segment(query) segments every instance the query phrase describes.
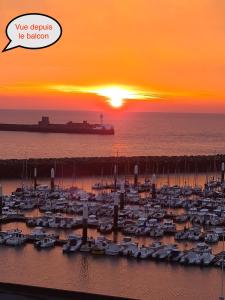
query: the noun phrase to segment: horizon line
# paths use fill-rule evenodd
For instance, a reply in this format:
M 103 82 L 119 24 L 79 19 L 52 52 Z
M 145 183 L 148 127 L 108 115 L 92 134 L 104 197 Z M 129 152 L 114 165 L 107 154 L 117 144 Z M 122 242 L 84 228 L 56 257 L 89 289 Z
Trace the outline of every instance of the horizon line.
M 44 109 L 46 108 L 0 108 L 0 111 L 48 111 L 67 112 L 85 112 L 100 113 L 104 113 L 109 114 L 110 112 L 111 111 L 97 110 L 81 110 L 67 109 L 48 108 Z M 225 115 L 225 112 L 194 112 L 188 111 L 190 112 L 176 111 L 115 111 L 118 113 L 150 113 L 155 114 L 153 113 L 160 114 L 194 114 L 221 115 Z

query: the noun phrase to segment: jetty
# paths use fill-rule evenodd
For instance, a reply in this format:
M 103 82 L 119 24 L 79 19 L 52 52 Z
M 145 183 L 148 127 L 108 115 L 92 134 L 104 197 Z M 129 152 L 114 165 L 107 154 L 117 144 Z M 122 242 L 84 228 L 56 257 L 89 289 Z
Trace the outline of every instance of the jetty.
M 114 128 L 112 125 L 108 124 L 103 124 L 102 120 L 103 116 L 101 119 L 101 123 L 99 124 L 92 124 L 88 123 L 85 119 L 82 123 L 75 123 L 71 121 L 70 121 L 65 124 L 51 124 L 48 116 L 43 116 L 41 121 L 40 121 L 36 124 L 10 124 L 0 123 L 0 131 L 16 131 L 29 132 L 52 133 L 56 133 L 79 134 L 90 134 L 109 135 L 113 135 L 114 133 Z

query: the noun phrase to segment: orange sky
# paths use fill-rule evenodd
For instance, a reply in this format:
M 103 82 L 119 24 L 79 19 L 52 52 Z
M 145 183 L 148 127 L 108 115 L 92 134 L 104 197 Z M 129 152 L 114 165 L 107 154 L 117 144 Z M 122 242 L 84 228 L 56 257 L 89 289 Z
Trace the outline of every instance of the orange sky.
M 76 109 L 101 110 L 108 109 L 108 105 L 103 97 L 91 94 L 66 93 L 52 90 L 49 86 L 66 85 L 76 86 L 115 85 L 124 85 L 138 88 L 144 91 L 152 92 L 159 96 L 154 99 L 144 100 L 127 100 L 124 109 L 134 111 L 162 111 L 225 112 L 225 18 L 225 0 L 64 0 L 43 0 L 39 1 L 27 0 L 0 0 L 0 48 L 4 48 L 7 42 L 5 27 L 10 20 L 20 14 L 37 12 L 51 15 L 59 21 L 63 28 L 63 35 L 60 41 L 51 47 L 40 50 L 15 49 L 0 54 L 0 108 L 29 108 Z

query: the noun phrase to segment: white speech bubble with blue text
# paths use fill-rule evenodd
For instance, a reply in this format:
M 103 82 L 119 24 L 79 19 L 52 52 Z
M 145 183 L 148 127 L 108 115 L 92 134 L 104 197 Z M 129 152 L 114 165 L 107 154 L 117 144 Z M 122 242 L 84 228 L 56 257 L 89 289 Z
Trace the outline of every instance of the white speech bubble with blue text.
M 47 15 L 36 13 L 29 13 L 31 14 L 26 14 L 18 16 L 9 22 L 6 28 L 6 34 L 9 40 L 9 42 L 3 50 L 3 52 L 19 47 L 29 49 L 39 49 L 48 47 L 56 43 L 60 38 L 62 34 L 62 28 L 59 22 L 53 18 Z

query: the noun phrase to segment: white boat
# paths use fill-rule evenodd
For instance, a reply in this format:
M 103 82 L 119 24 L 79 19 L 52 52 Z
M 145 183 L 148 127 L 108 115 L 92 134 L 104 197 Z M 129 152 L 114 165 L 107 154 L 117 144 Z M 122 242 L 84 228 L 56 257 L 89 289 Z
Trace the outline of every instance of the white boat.
M 201 232 L 199 228 L 196 228 L 194 227 L 189 229 L 187 239 L 190 241 L 199 241 L 201 236 Z
M 105 254 L 106 245 L 105 247 L 103 244 L 97 243 L 99 244 L 96 244 L 92 247 L 91 252 L 92 254 L 97 255 L 101 255 Z
M 146 259 L 150 257 L 151 253 L 151 251 L 149 247 L 142 246 L 139 250 L 135 255 L 136 258 Z
M 212 233 L 213 232 L 219 235 L 219 238 L 222 239 L 224 234 L 225 234 L 225 232 L 224 228 L 219 227 L 215 227 L 217 228 L 212 229 Z
M 0 245 L 6 244 L 5 243 L 5 242 L 9 237 L 9 235 L 7 231 L 3 231 L 1 232 L 0 233 Z
M 104 189 L 104 185 L 103 184 L 99 182 L 100 183 L 96 183 L 92 185 L 92 189 L 99 190 L 100 190 Z
M 8 233 L 8 237 L 5 241 L 5 244 L 9 246 L 20 246 L 24 244 L 26 242 L 27 238 L 20 230 L 14 230 L 16 231 L 12 231 Z
M 42 227 L 38 226 L 36 227 L 31 231 L 30 236 L 31 238 L 36 239 L 41 239 L 45 237 L 46 237 L 47 234 L 46 233 Z
M 90 226 L 97 227 L 99 225 L 99 221 L 97 220 L 96 215 L 90 215 L 88 218 L 88 225 Z
M 210 264 L 213 260 L 215 256 L 212 253 L 212 251 L 210 247 L 205 243 L 198 243 L 196 247 L 196 248 L 190 250 L 182 257 L 180 261 L 181 263 L 194 264 L 198 265 L 202 264 L 206 266 Z
M 190 250 L 185 254 L 183 256 L 182 258 L 181 256 L 180 263 L 185 264 L 195 264 L 197 262 L 198 258 L 198 256 L 196 252 L 192 250 Z
M 179 231 L 175 234 L 174 239 L 178 241 L 182 241 L 187 239 L 188 237 L 188 231 L 186 230 L 181 230 L 183 231 Z
M 212 249 L 205 243 L 198 243 L 196 248 L 195 249 L 195 250 L 199 256 L 200 263 L 202 263 L 204 265 L 209 265 L 213 260 L 215 256 L 212 253 Z M 198 261 L 197 262 L 198 264 Z
M 119 245 L 115 243 L 109 243 L 105 249 L 105 254 L 108 255 L 112 256 L 116 256 L 120 254 L 121 249 L 120 245 Z
M 160 260 L 164 260 L 165 259 L 170 255 L 173 250 L 177 249 L 177 246 L 175 245 L 166 245 L 165 247 L 160 250 L 159 249 L 158 257 Z
M 120 243 L 121 251 L 124 256 L 131 256 L 135 257 L 137 254 L 139 250 L 138 247 L 137 243 L 134 243 L 131 239 L 130 237 L 124 237 L 123 241 Z
M 79 250 L 82 244 L 82 238 L 80 236 L 74 235 L 69 235 L 68 240 L 68 242 L 64 245 L 63 246 L 63 252 L 66 253 L 73 253 Z
M 149 233 L 150 237 L 155 238 L 159 238 L 163 236 L 164 235 L 164 231 L 160 226 L 160 224 L 158 227 L 151 229 L 150 234 Z
M 217 243 L 219 240 L 219 235 L 216 233 L 211 232 L 207 233 L 204 240 L 206 241 L 204 242 L 211 243 Z
M 38 248 L 50 248 L 55 246 L 55 239 L 47 237 L 44 237 L 46 238 L 40 240 L 36 242 L 35 243 L 34 245 Z
M 41 184 L 36 187 L 37 191 L 46 192 L 44 191 L 49 191 L 49 186 L 47 185 Z
M 106 233 L 110 233 L 112 231 L 113 227 L 114 226 L 110 223 L 102 223 L 101 225 L 100 223 L 99 229 L 100 233 L 104 233 L 102 234 Z
M 156 242 L 152 243 L 149 247 L 149 255 L 151 258 L 153 254 L 161 248 L 163 247 L 162 243 L 160 242 Z
M 92 244 L 88 242 L 89 243 L 83 244 L 82 244 L 79 250 L 81 252 L 90 252 L 92 248 Z
M 163 224 L 162 225 L 162 229 L 165 233 L 172 234 L 176 232 L 176 227 L 175 222 L 174 224 L 172 220 L 165 220 Z
M 24 200 L 22 201 L 24 202 L 20 202 L 19 207 L 21 210 L 30 210 L 34 209 L 36 205 L 36 201 L 33 199 L 26 199 Z
M 184 252 L 180 250 L 175 248 L 176 249 L 173 249 L 169 255 L 169 260 L 173 262 L 179 262 L 182 257 L 183 257 L 184 253 Z
M 122 252 L 124 256 L 132 257 L 136 257 L 136 256 L 139 251 L 138 247 L 136 243 L 132 243 L 128 245 L 123 250 Z
M 3 216 L 12 217 L 18 215 L 17 211 L 16 210 L 9 207 L 3 207 L 2 210 L 2 214 Z

